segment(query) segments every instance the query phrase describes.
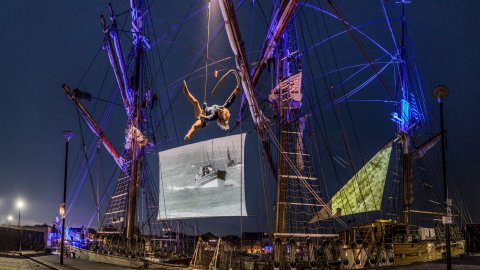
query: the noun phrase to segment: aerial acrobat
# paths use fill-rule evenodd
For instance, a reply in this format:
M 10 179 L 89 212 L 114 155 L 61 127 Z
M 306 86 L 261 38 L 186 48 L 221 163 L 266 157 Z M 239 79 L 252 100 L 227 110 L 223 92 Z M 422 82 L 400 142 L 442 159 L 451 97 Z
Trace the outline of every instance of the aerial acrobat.
M 228 109 L 233 103 L 236 95 L 240 92 L 240 83 L 238 75 L 235 70 L 230 70 L 222 76 L 213 89 L 211 93 L 212 97 L 215 94 L 218 86 L 223 79 L 231 73 L 235 75 L 237 81 L 237 85 L 232 92 L 223 105 L 219 105 L 215 104 L 211 106 L 207 106 L 206 100 L 204 100 L 203 107 L 201 107 L 197 99 L 191 94 L 185 81 L 183 81 L 183 90 L 189 101 L 192 105 L 194 110 L 194 116 L 196 120 L 187 133 L 184 138 L 184 142 L 185 141 L 189 140 L 194 133 L 199 129 L 204 128 L 207 124 L 207 122 L 216 120 L 219 127 L 223 130 L 228 130 L 229 126 L 228 122 L 230 118 L 230 113 Z

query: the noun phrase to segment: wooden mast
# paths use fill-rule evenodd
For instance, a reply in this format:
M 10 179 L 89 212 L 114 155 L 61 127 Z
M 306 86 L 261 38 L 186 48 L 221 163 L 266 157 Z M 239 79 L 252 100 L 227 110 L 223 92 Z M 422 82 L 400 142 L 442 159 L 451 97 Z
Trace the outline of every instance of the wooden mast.
M 112 66 L 127 114 L 128 119 L 126 135 L 126 144 L 125 149 L 126 155 L 125 159 L 121 157 L 110 142 L 106 137 L 100 127 L 94 120 L 75 95 L 65 84 L 63 87 L 65 92 L 75 104 L 84 118 L 90 128 L 113 157 L 119 166 L 128 176 L 130 180 L 128 190 L 128 203 L 126 207 L 127 215 L 125 236 L 127 240 L 127 250 L 131 251 L 132 245 L 132 241 L 135 229 L 135 220 L 137 204 L 137 190 L 140 179 L 141 159 L 142 148 L 147 140 L 141 132 L 141 125 L 143 118 L 140 105 L 141 94 L 140 90 L 141 66 L 141 62 L 143 54 L 143 47 L 149 47 L 148 42 L 142 33 L 143 17 L 136 0 L 130 0 L 134 51 L 133 74 L 130 81 L 128 77 L 126 65 L 116 27 L 115 15 L 111 6 L 109 6 L 112 23 L 112 27 L 108 30 L 104 16 L 101 16 L 101 21 L 102 29 L 105 35 L 105 48 Z
M 273 57 L 273 53 L 286 27 L 292 16 L 298 0 L 283 0 L 279 7 L 276 11 L 269 28 L 268 35 L 262 51 L 262 55 L 258 65 L 250 75 L 247 59 L 233 5 L 231 0 L 220 0 L 219 4 L 225 23 L 226 30 L 230 45 L 235 56 L 237 68 L 239 69 L 244 93 L 242 97 L 242 104 L 249 105 L 250 112 L 262 144 L 271 169 L 274 174 L 279 177 L 277 183 L 277 197 L 276 218 L 275 233 L 283 234 L 285 231 L 285 202 L 284 204 L 286 188 L 285 183 L 286 179 L 282 179 L 282 171 L 286 166 L 279 165 L 277 172 L 274 166 L 271 157 L 269 144 L 266 140 L 266 131 L 269 131 L 268 123 L 261 111 L 255 96 L 254 89 L 259 79 L 262 72 Z M 276 268 L 280 262 L 279 255 L 282 249 L 277 247 L 275 254 Z M 282 145 L 282 139 L 280 136 L 280 145 Z M 281 159 L 280 163 L 286 161 Z M 281 242 L 275 245 L 281 245 Z M 247 102 L 244 102 L 245 98 Z
M 279 137 L 279 142 L 280 146 L 278 157 L 277 193 L 275 233 L 279 234 L 283 234 L 286 232 L 285 227 L 286 201 L 286 196 L 287 178 L 282 176 L 289 174 L 285 171 L 288 165 L 282 151 L 286 151 L 287 137 L 284 131 L 287 131 L 289 123 L 284 119 L 288 113 L 289 100 L 284 100 L 281 89 L 279 89 L 277 99 L 278 105 L 277 111 L 278 115 Z M 281 79 L 287 77 L 289 73 L 289 64 L 285 57 L 288 57 L 288 53 L 285 48 L 285 40 L 281 38 L 279 52 L 276 61 L 276 86 L 279 87 Z M 286 239 L 281 239 L 282 243 Z M 284 58 L 284 61 L 279 60 Z
M 267 34 L 267 38 L 264 43 L 261 52 L 261 56 L 257 64 L 252 70 L 250 75 L 253 86 L 255 87 L 268 64 L 273 58 L 273 54 L 276 47 L 288 23 L 293 15 L 298 0 L 283 0 L 274 14 L 270 23 L 269 28 Z M 242 96 L 241 109 L 239 113 L 238 119 L 241 119 L 241 114 L 246 107 L 247 103 L 246 104 L 245 94 Z
M 133 99 L 133 104 L 132 113 L 129 120 L 129 125 L 137 129 L 135 130 L 140 130 L 141 117 L 139 98 L 140 100 L 140 93 L 139 89 L 140 85 L 141 61 L 143 50 L 143 42 L 142 29 L 143 19 L 135 0 L 130 0 L 132 19 L 132 27 L 134 50 L 134 67 L 132 88 L 131 88 Z M 132 158 L 130 172 L 130 177 L 131 181 L 129 191 L 128 201 L 126 237 L 129 245 L 131 245 L 135 224 L 135 219 L 137 203 L 137 189 L 139 181 L 141 148 L 137 142 L 137 136 L 130 136 L 131 140 L 130 147 Z
M 272 59 L 273 52 L 288 22 L 292 16 L 298 0 L 283 0 L 270 24 L 267 39 L 262 50 L 262 55 L 259 64 L 251 74 L 250 72 L 243 41 L 241 35 L 236 16 L 234 7 L 231 0 L 220 0 L 219 3 L 223 18 L 225 22 L 225 26 L 230 45 L 235 56 L 237 67 L 241 77 L 243 90 L 242 103 L 249 106 L 250 112 L 262 144 L 266 156 L 272 172 L 277 174 L 270 152 L 270 146 L 267 140 L 268 123 L 259 107 L 254 91 L 257 82 L 268 61 Z
M 403 1 L 402 6 L 402 30 L 400 54 L 401 58 L 401 64 L 399 72 L 400 76 L 400 83 L 402 92 L 401 109 L 401 117 L 402 121 L 399 125 L 399 133 L 401 137 L 402 149 L 402 162 L 403 196 L 402 215 L 401 222 L 408 225 L 409 223 L 409 215 L 411 200 L 411 161 L 409 148 L 411 143 L 411 133 L 412 131 L 410 126 L 410 110 L 408 100 L 407 77 L 406 72 L 407 64 L 405 42 L 405 4 Z
M 91 115 L 84 106 L 80 103 L 79 99 L 75 95 L 74 93 L 65 83 L 62 87 L 67 96 L 74 102 L 74 104 L 84 119 L 91 130 L 97 137 L 102 144 L 103 144 L 106 149 L 112 156 L 119 167 L 122 171 L 126 171 L 124 160 L 119 154 L 113 146 L 109 139 L 107 138 L 99 124 L 97 124 Z
M 408 225 L 409 223 L 409 219 L 411 196 L 411 161 L 409 147 L 411 140 L 411 135 L 406 133 L 401 133 L 402 155 L 402 166 L 403 198 L 402 202 L 403 202 L 401 222 Z

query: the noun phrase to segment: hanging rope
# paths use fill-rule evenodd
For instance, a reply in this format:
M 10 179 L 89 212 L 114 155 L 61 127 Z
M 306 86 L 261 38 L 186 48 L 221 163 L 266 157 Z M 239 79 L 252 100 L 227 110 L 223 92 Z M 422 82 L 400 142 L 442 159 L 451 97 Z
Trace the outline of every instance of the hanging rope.
M 244 188 L 243 183 L 243 171 L 245 167 L 244 162 L 243 151 L 244 153 L 243 137 L 242 122 L 240 122 L 240 143 L 241 155 L 240 160 L 242 167 L 240 171 L 240 248 L 243 248 L 243 239 L 244 241 L 243 232 L 243 200 L 244 202 L 243 193 Z M 213 90 L 212 93 L 213 95 Z
M 216 93 L 220 84 L 228 75 L 233 73 L 235 75 L 236 81 L 236 85 L 234 89 L 230 95 L 227 100 L 230 100 L 232 97 L 240 87 L 240 79 L 238 74 L 236 70 L 232 69 L 231 69 L 225 73 L 218 81 L 211 92 L 211 96 L 214 96 Z
M 211 5 L 210 0 L 208 2 L 208 7 L 207 26 L 207 37 L 206 44 L 205 63 L 205 71 L 204 88 L 204 92 L 203 103 L 206 103 L 207 90 L 208 72 L 208 64 L 209 50 L 209 46 L 210 26 L 210 17 Z

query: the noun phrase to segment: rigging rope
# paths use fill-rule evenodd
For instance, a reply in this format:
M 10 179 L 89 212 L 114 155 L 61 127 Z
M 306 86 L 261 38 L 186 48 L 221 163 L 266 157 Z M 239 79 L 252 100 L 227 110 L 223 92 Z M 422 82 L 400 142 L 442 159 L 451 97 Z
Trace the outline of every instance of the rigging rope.
M 80 132 L 81 136 L 82 151 L 86 162 L 89 160 L 86 146 L 85 141 L 83 130 L 81 122 L 81 116 L 79 111 L 77 108 L 77 118 Z M 95 196 L 95 195 L 97 191 L 94 186 L 93 179 L 90 166 L 89 165 L 86 169 L 87 171 L 89 180 L 93 194 L 93 198 L 96 208 L 100 207 L 99 206 L 99 203 Z
M 244 152 L 242 124 L 242 122 L 240 122 L 240 140 L 241 150 L 240 155 L 241 153 L 240 161 L 243 167 L 240 171 L 240 237 L 241 235 L 240 242 L 240 248 L 244 247 L 243 246 L 243 199 L 244 201 L 243 194 L 243 188 L 244 190 L 243 181 L 243 171 L 245 167 L 244 162 L 244 155 L 243 157 Z M 237 84 L 238 82 L 238 74 L 237 76 Z M 213 95 L 213 90 L 212 93 Z
M 358 170 L 354 164 L 353 155 L 345 128 L 343 124 L 342 118 L 339 112 L 337 107 L 334 107 L 334 110 L 337 121 L 342 131 L 344 147 L 354 174 L 354 178 L 358 178 L 357 174 Z M 350 105 L 346 103 L 348 118 L 353 129 L 353 133 L 354 137 L 360 156 L 362 164 L 366 164 L 365 163 L 357 134 L 358 134 L 351 112 Z M 337 73 L 338 78 L 342 83 L 343 79 L 339 71 L 338 70 L 339 68 L 335 53 L 333 47 L 332 41 L 330 38 L 328 42 L 331 51 Z M 326 22 L 324 13 L 322 13 L 322 21 L 326 30 L 327 36 L 330 36 Z M 365 196 L 362 190 L 358 189 L 361 196 L 364 201 L 364 207 L 366 208 Z M 345 97 L 345 89 L 343 83 L 340 84 L 342 93 Z M 319 27 L 316 18 L 314 16 L 315 22 L 315 26 L 319 32 Z M 373 193 L 370 183 L 368 186 L 370 193 Z M 369 219 L 366 211 L 365 216 Z M 318 4 L 321 3 L 317 0 Z
M 177 143 L 178 145 L 179 143 L 178 135 L 174 115 L 171 109 L 172 107 L 172 102 L 168 90 L 163 64 L 166 59 L 167 58 L 172 47 L 173 43 L 170 43 L 169 47 L 166 52 L 164 60 L 162 60 L 160 53 L 159 46 L 157 45 L 155 46 L 156 52 L 158 56 L 159 62 L 159 69 L 156 73 L 153 69 L 152 76 L 152 78 L 155 78 L 157 73 L 161 71 L 163 84 L 165 88 L 165 92 L 167 96 L 167 100 L 169 105 L 170 110 L 169 110 L 172 118 L 173 126 Z M 193 2 L 189 9 L 185 15 L 179 27 L 175 33 L 173 40 L 174 43 L 177 37 L 193 7 Z M 153 35 L 155 40 L 159 40 L 156 33 L 155 28 L 153 24 L 152 16 L 148 16 L 151 25 Z M 167 114 L 163 115 L 163 110 L 160 102 L 156 102 L 160 105 L 160 112 L 162 115 L 162 119 Z M 155 66 L 155 61 L 151 61 L 154 68 Z M 159 111 L 158 110 L 155 105 L 155 110 Z M 154 128 L 153 135 L 155 132 L 155 126 Z M 155 84 L 154 80 L 152 84 Z M 148 0 L 147 3 L 148 5 Z
M 87 75 L 91 69 L 100 52 L 102 51 L 103 43 L 103 38 L 101 44 L 97 50 L 96 54 L 95 55 L 91 61 L 87 69 L 84 73 L 81 78 L 77 84 L 76 88 L 79 88 L 82 83 Z
M 211 92 L 211 94 L 213 97 L 216 93 L 220 84 L 228 75 L 232 73 L 235 75 L 236 81 L 236 85 L 233 92 L 230 95 L 227 99 L 228 100 L 230 100 L 236 91 L 237 90 L 240 88 L 240 79 L 238 73 L 235 69 L 231 69 L 225 73 L 218 81 Z
M 95 154 L 94 148 L 98 141 L 92 141 L 89 147 L 88 153 L 91 157 L 91 160 L 86 160 L 81 163 L 80 168 L 76 174 L 77 174 L 73 179 L 73 187 L 69 189 L 68 194 L 69 199 L 73 196 L 73 198 L 67 209 L 67 216 L 70 211 L 72 207 L 75 203 L 79 193 L 83 186 L 86 176 L 84 170 L 90 166 Z M 107 107 L 102 116 L 102 120 L 100 122 L 100 126 L 103 128 L 106 124 L 110 115 L 110 112 L 112 108 L 112 103 L 115 97 L 118 92 L 112 91 L 110 99 L 111 103 L 107 103 Z M 107 68 L 102 81 L 100 88 L 100 93 L 104 88 L 105 82 L 110 69 Z M 77 161 L 82 150 L 79 149 L 77 156 Z M 73 178 L 70 175 L 69 179 Z M 95 113 L 95 110 L 92 112 Z
M 211 4 L 210 0 L 208 0 L 208 5 L 207 28 L 207 37 L 206 44 L 205 63 L 205 70 L 204 89 L 204 94 L 203 101 L 204 105 L 206 103 L 207 91 L 208 71 L 208 64 L 209 50 L 209 46 L 210 26 L 210 18 L 211 8 Z
M 339 114 L 338 110 L 334 108 L 334 113 L 336 121 L 343 133 L 342 140 L 345 152 L 346 152 L 354 173 L 354 177 L 356 178 L 359 177 L 355 174 L 357 171 L 353 162 L 353 156 L 351 151 L 350 144 L 346 135 L 345 128 L 342 122 L 342 118 Z M 351 114 L 350 110 L 347 105 L 347 111 L 352 125 L 354 129 L 355 139 L 359 148 L 358 139 L 356 136 L 355 126 L 351 118 Z M 339 80 L 342 81 L 342 79 L 338 71 L 339 70 L 335 55 L 333 54 L 333 58 Z M 316 49 L 315 48 L 314 52 L 321 69 L 323 69 L 321 65 L 320 59 Z M 323 21 L 328 37 L 330 37 L 323 13 L 322 15 Z M 358 190 L 358 191 L 364 202 L 365 207 L 365 197 L 362 190 Z M 324 76 L 325 87 L 328 88 L 328 85 L 332 85 L 331 78 L 329 84 Z M 333 47 L 331 43 L 331 39 L 328 38 L 330 49 L 333 52 Z M 315 21 L 315 25 L 318 33 L 319 31 L 318 23 L 314 16 Z M 329 97 L 332 104 L 334 97 L 329 93 Z M 311 31 L 308 24 L 306 24 L 307 29 L 311 36 Z M 326 59 L 326 54 L 322 46 L 323 55 Z M 363 213 L 368 220 L 368 212 Z M 343 93 L 344 91 L 343 86 L 341 83 L 340 85 Z M 359 147 L 360 155 L 362 156 L 360 148 Z M 350 202 L 346 202 L 350 207 Z M 314 86 L 316 81 L 313 81 Z M 362 164 L 364 162 L 362 157 Z M 338 178 L 336 182 L 339 182 Z M 302 33 L 303 36 L 303 30 Z
M 188 80 L 190 75 L 197 70 L 194 69 L 198 66 L 202 59 L 201 57 L 206 46 L 204 46 L 199 52 L 195 54 L 195 58 L 191 61 L 190 66 L 192 66 L 192 71 L 186 76 L 173 83 L 172 88 L 175 88 L 180 87 L 180 83 L 184 80 Z M 217 27 L 213 33 L 212 42 L 216 40 L 221 32 L 221 30 L 223 30 L 225 26 L 224 24 L 220 24 L 218 28 Z M 180 92 L 182 91 L 175 91 L 174 94 L 172 101 L 174 103 L 178 97 Z M 241 0 L 236 4 L 235 9 L 237 9 L 242 6 L 245 2 L 245 0 Z M 220 62 L 224 60 L 230 59 L 232 57 L 228 57 L 216 62 Z M 167 113 L 171 110 L 170 108 L 165 112 Z
M 330 158 L 331 166 L 333 167 L 334 171 L 335 178 L 340 188 L 345 184 L 341 182 L 338 169 L 333 159 L 333 150 L 331 149 L 331 145 L 330 140 L 327 133 L 321 130 L 328 130 L 325 124 L 326 120 L 322 110 L 319 110 L 320 122 L 316 114 L 313 115 L 319 130 L 327 151 Z M 311 65 L 307 65 L 310 75 L 312 78 L 313 90 L 317 89 L 316 81 L 314 79 L 313 73 Z M 302 26 L 303 24 L 301 20 L 299 20 L 300 26 L 300 30 L 302 37 L 303 41 L 306 42 L 304 31 Z M 322 73 L 324 69 L 320 63 L 318 53 L 315 48 L 314 51 L 317 61 L 320 65 L 319 67 Z M 316 100 L 319 105 L 320 103 L 318 95 L 318 91 L 313 91 Z M 328 83 L 325 77 L 323 79 L 325 88 L 328 88 Z M 352 209 L 351 203 L 348 199 L 346 203 L 348 208 Z M 313 112 L 313 108 L 310 99 L 307 99 L 309 106 Z M 303 16 L 305 20 L 307 27 L 309 30 L 307 19 Z M 309 53 L 306 49 L 305 54 L 307 58 Z M 324 56 L 325 58 L 325 53 L 322 49 Z M 311 36 L 311 32 L 309 31 L 309 32 Z M 345 205 L 342 206 L 345 208 Z

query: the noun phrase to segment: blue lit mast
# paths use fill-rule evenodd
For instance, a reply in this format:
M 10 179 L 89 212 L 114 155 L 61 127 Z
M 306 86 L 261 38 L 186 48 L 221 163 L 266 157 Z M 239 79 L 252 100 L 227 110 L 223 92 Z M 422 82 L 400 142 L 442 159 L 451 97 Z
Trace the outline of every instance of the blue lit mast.
M 128 89 L 127 96 L 131 101 L 130 107 L 130 111 L 127 135 L 127 144 L 130 148 L 132 154 L 132 158 L 130 170 L 130 179 L 131 179 L 128 198 L 127 227 L 126 233 L 127 245 L 128 247 L 130 245 L 133 239 L 133 233 L 135 225 L 135 214 L 137 202 L 137 187 L 139 182 L 140 170 L 140 156 L 144 145 L 140 144 L 138 140 L 143 140 L 143 135 L 140 131 L 140 125 L 143 121 L 143 115 L 141 111 L 140 104 L 141 94 L 139 90 L 140 84 L 141 62 L 144 47 L 149 48 L 148 42 L 143 35 L 143 17 L 141 9 L 140 10 L 141 1 L 130 0 L 132 23 L 132 30 L 134 50 L 133 72 L 131 85 Z
M 400 71 L 399 69 L 400 79 L 400 84 L 402 96 L 400 103 L 400 114 L 401 120 L 396 127 L 402 143 L 403 163 L 403 170 L 402 174 L 403 182 L 402 218 L 401 221 L 407 225 L 409 222 L 409 215 L 411 200 L 411 189 L 412 185 L 411 180 L 411 162 L 409 149 L 411 144 L 411 137 L 414 127 L 410 128 L 410 108 L 409 108 L 407 83 L 406 79 L 407 77 L 407 73 L 405 39 L 405 2 L 402 2 L 402 31 L 400 52 L 401 58 Z
M 284 263 L 284 256 L 286 240 L 289 237 L 288 245 L 292 245 L 290 249 L 289 265 L 292 269 L 296 266 L 294 242 L 292 237 L 330 237 L 339 235 L 297 232 L 287 226 L 292 226 L 292 220 L 288 213 L 292 204 L 302 208 L 308 205 L 302 203 L 288 204 L 287 199 L 287 183 L 300 183 L 316 202 L 315 206 L 326 206 L 319 194 L 305 181 L 317 179 L 306 174 L 305 165 L 303 158 L 303 127 L 307 116 L 301 116 L 301 76 L 298 50 L 292 48 L 297 46 L 289 46 L 291 42 L 296 43 L 294 24 L 290 24 L 297 4 L 297 0 L 281 0 L 274 11 L 257 65 L 249 73 L 249 67 L 232 0 L 220 0 L 219 4 L 225 23 L 225 28 L 230 45 L 235 57 L 237 67 L 242 80 L 243 92 L 241 110 L 248 105 L 253 121 L 271 168 L 277 179 L 277 195 L 274 249 L 274 268 L 279 269 Z M 254 90 L 264 70 L 272 60 L 277 60 L 277 85 L 271 92 L 269 96 L 270 102 L 275 103 L 280 124 L 279 131 L 284 133 L 277 140 L 271 129 L 267 120 L 259 107 Z M 278 170 L 274 169 L 267 137 L 274 139 L 279 152 Z M 304 225 L 306 221 L 299 220 L 295 223 Z M 288 157 L 293 154 L 294 158 Z
M 100 126 L 95 121 L 91 115 L 80 102 L 80 98 L 76 94 L 77 89 L 73 91 L 66 85 L 63 86 L 64 90 L 67 95 L 74 103 L 89 127 L 102 143 L 115 160 L 120 169 L 128 176 L 129 180 L 126 180 L 129 186 L 128 191 L 128 203 L 126 209 L 121 210 L 121 212 L 126 210 L 127 214 L 125 237 L 127 241 L 127 249 L 132 250 L 133 234 L 135 230 L 135 220 L 137 204 L 137 190 L 140 175 L 142 150 L 149 142 L 147 138 L 141 131 L 141 125 L 144 121 L 141 103 L 142 94 L 140 90 L 141 66 L 144 50 L 150 48 L 149 43 L 143 34 L 143 14 L 141 8 L 141 1 L 130 0 L 130 8 L 132 20 L 131 26 L 133 39 L 133 58 L 132 69 L 129 76 L 117 30 L 115 15 L 111 6 L 109 4 L 110 16 L 112 23 L 110 28 L 107 27 L 104 16 L 101 16 L 101 20 L 102 30 L 105 36 L 104 43 L 104 48 L 107 52 L 109 60 L 114 72 L 118 87 L 128 119 L 125 137 L 126 141 L 123 157 L 118 153 L 105 135 Z
M 397 123 L 397 138 L 400 139 L 402 146 L 402 162 L 403 166 L 402 177 L 403 181 L 402 204 L 402 209 L 401 222 L 407 224 L 409 223 L 410 206 L 412 201 L 411 191 L 412 193 L 411 172 L 411 154 L 410 149 L 412 135 L 415 130 L 419 128 L 421 123 L 417 121 L 418 117 L 412 117 L 412 109 L 409 100 L 414 98 L 410 93 L 408 81 L 408 73 L 407 66 L 408 57 L 406 47 L 406 31 L 405 8 L 406 1 L 402 1 L 402 13 L 401 18 L 402 22 L 401 33 L 401 44 L 398 52 L 400 56 L 399 75 L 399 85 L 401 89 L 401 99 L 399 105 L 399 113 L 395 112 L 391 114 L 391 119 Z

